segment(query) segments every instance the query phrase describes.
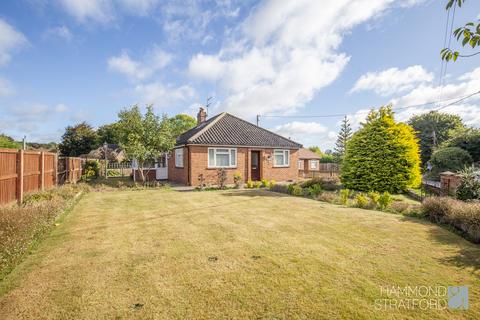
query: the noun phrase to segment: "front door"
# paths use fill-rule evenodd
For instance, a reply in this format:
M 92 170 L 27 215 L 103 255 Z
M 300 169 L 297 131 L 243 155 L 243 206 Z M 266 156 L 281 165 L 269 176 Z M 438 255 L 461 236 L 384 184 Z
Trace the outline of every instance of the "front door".
M 161 156 L 160 156 L 157 163 L 155 164 L 156 170 L 156 180 L 164 180 L 168 179 L 168 162 L 167 155 L 165 154 Z
M 252 151 L 251 154 L 251 180 L 255 181 L 259 181 L 260 179 L 260 151 Z

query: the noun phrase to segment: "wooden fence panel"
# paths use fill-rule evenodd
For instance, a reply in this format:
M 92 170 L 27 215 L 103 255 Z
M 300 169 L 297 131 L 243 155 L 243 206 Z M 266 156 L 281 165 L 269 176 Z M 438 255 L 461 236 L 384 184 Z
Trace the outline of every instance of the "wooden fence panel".
M 55 170 L 56 164 L 55 166 L 56 155 L 51 153 L 45 153 L 44 158 L 44 188 L 47 189 L 53 187 L 56 183 Z
M 82 159 L 69 157 L 63 158 L 59 158 L 55 153 L 17 150 L 11 149 L 0 149 L 0 205 L 9 203 L 15 200 L 22 202 L 24 193 L 33 192 L 50 188 L 63 183 L 76 183 L 81 179 L 83 166 Z
M 0 149 L 0 204 L 8 203 L 14 201 L 17 197 L 17 176 L 18 178 L 17 169 L 17 163 L 18 153 L 16 150 L 4 149 Z
M 26 193 L 32 192 L 41 189 L 41 156 L 39 152 L 24 152 L 24 171 L 23 192 Z

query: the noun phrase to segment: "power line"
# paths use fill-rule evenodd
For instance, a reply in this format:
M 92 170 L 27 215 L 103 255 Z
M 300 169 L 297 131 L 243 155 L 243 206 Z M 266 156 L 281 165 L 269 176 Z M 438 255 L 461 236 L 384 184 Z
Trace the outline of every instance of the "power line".
M 463 101 L 478 94 L 480 94 L 480 90 L 467 95 L 462 97 L 451 98 L 429 102 L 421 104 L 410 105 L 401 107 L 392 108 L 392 110 L 399 110 L 436 104 L 457 99 L 459 99 L 441 107 L 431 110 L 433 111 L 437 111 L 458 103 Z M 261 116 L 262 117 L 265 118 L 327 118 L 342 117 L 356 114 L 360 112 L 370 112 L 370 108 L 369 110 L 360 110 L 355 113 L 332 114 L 324 115 L 263 115 L 257 114 L 257 124 Z

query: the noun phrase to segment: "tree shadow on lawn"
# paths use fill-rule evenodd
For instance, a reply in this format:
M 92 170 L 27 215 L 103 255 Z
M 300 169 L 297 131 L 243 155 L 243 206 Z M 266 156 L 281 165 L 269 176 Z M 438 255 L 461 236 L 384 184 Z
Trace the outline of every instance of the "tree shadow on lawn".
M 471 273 L 480 279 L 480 245 L 474 243 L 462 237 L 462 235 L 449 226 L 439 225 L 424 219 L 416 217 L 410 217 L 404 216 L 401 220 L 410 222 L 419 223 L 428 227 L 430 239 L 440 244 L 452 246 L 453 245 L 458 248 L 457 253 L 438 260 L 441 263 L 447 265 L 452 265 L 458 267 L 472 269 Z

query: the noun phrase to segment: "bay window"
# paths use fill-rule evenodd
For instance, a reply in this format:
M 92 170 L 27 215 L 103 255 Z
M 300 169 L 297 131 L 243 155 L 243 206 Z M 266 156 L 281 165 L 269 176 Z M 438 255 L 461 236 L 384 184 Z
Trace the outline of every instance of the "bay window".
M 236 167 L 237 163 L 237 149 L 233 148 L 208 148 L 208 168 L 232 168 Z
M 288 167 L 290 164 L 290 150 L 274 150 L 274 167 Z

